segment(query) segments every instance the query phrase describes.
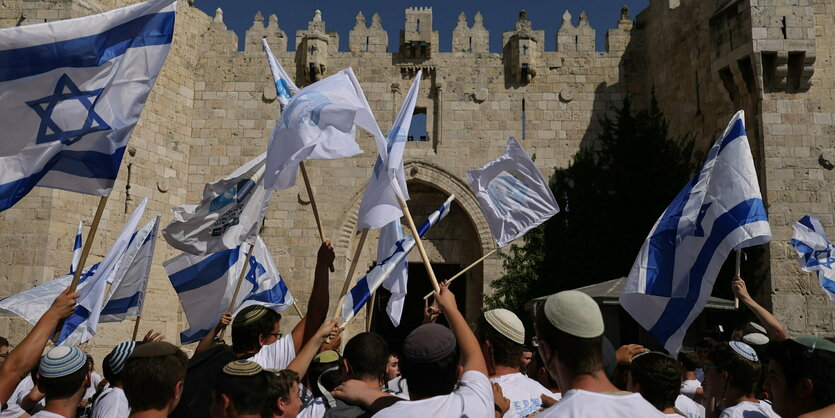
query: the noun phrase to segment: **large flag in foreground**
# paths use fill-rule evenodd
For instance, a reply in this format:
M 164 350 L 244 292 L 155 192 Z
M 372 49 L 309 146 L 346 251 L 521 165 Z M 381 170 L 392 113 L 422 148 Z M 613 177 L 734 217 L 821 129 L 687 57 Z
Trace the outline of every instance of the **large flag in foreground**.
M 794 224 L 794 233 L 791 242 L 798 255 L 798 259 L 802 270 L 816 273 L 821 287 L 831 302 L 835 302 L 835 259 L 833 255 L 835 248 L 831 243 L 823 227 L 816 217 L 805 216 Z
M 82 250 L 82 235 L 83 221 L 80 221 L 78 226 L 77 233 L 75 236 L 73 247 L 72 258 L 69 274 L 74 275 L 79 263 Z
M 250 243 L 244 243 L 236 248 L 202 256 L 185 253 L 165 262 L 163 265 L 180 300 L 189 323 L 190 328 L 180 333 L 181 344 L 186 344 L 200 340 L 213 329 L 222 314 L 226 312 L 230 304 L 242 268 L 246 267 L 247 271 L 244 277 L 247 283 L 243 283 L 235 303 L 236 311 L 251 304 L 260 304 L 277 311 L 285 310 L 294 301 L 276 267 L 273 259 L 261 238 L 256 236 L 253 252 L 248 266 L 244 266 Z
M 403 169 L 403 155 L 419 90 L 422 71 L 418 71 L 396 119 L 386 138 L 375 137 L 378 156 L 361 202 L 359 210 L 357 229 L 377 229 L 396 221 L 403 216 L 402 211 L 397 199 L 398 194 L 403 201 L 409 200 Z
M 399 326 L 405 301 L 407 295 L 408 283 L 408 261 L 405 256 L 403 259 L 394 265 L 387 279 L 383 282 L 382 286 L 391 292 L 386 311 L 392 323 L 395 327 Z M 381 228 L 377 254 L 377 260 L 383 260 L 391 254 L 391 248 L 395 248 L 398 241 L 402 240 L 404 236 L 399 219 L 388 224 Z
M 291 78 L 278 61 L 273 54 L 267 42 L 266 38 L 262 38 L 262 47 L 265 52 L 271 72 L 275 84 L 278 101 L 282 110 L 287 106 L 290 100 L 299 90 Z
M 73 274 L 67 274 L 41 284 L 25 291 L 12 295 L 0 300 L 0 312 L 17 315 L 34 326 L 52 304 L 56 297 L 69 287 L 73 278 Z M 94 275 L 100 265 L 97 263 L 91 266 L 86 267 L 80 276 L 78 285 L 76 291 L 80 292 L 87 286 L 89 278 Z
M 168 53 L 174 30 L 175 0 L 153 0 L 96 15 L 47 23 L 0 29 L 0 131 L 4 132 L 0 146 L 0 210 L 8 209 L 36 186 L 54 188 L 106 197 L 110 193 L 132 130 Z
M 629 274 L 620 302 L 630 315 L 671 352 L 678 352 L 687 329 L 703 309 L 709 298 L 718 272 L 731 250 L 770 242 L 771 234 L 744 126 L 744 113 L 740 110 L 731 120 L 725 131 L 710 150 L 700 169 L 664 212 L 650 232 Z
M 343 323 L 350 321 L 360 310 L 370 298 L 372 293 L 377 290 L 407 256 L 416 245 L 414 236 L 410 235 L 395 242 L 386 253 L 384 258 L 379 257 L 375 267 L 368 273 L 359 279 L 346 295 L 345 299 L 341 308 L 341 318 Z M 448 214 L 455 196 L 451 195 L 440 207 L 427 218 L 418 230 L 419 236 L 423 237 L 428 230 Z
M 199 205 L 188 205 L 177 207 L 172 210 L 174 214 L 172 221 L 163 231 L 163 236 L 172 247 L 194 254 L 202 255 L 235 248 L 247 239 L 255 235 L 259 232 L 270 198 L 271 191 L 265 189 L 263 182 L 266 154 L 262 154 L 237 169 L 227 177 L 216 182 L 205 185 L 202 199 Z
M 523 235 L 528 231 L 544 222 L 559 212 L 559 208 L 550 188 L 538 169 L 523 148 L 514 138 L 510 137 L 506 145 L 504 155 L 480 169 L 467 171 L 468 181 L 478 200 L 480 206 L 487 220 L 498 246 L 502 247 Z
M 128 249 L 114 274 L 115 278 L 105 305 L 102 310 L 99 322 L 119 322 L 129 317 L 135 317 L 141 315 L 149 278 L 155 246 L 160 215 L 158 215 L 134 235 Z
M 353 156 L 362 152 L 355 140 L 355 124 L 377 136 L 383 137 L 352 69 L 348 68 L 304 88 L 294 95 L 282 112 L 281 117 L 277 122 L 268 147 L 265 183 L 268 188 L 277 190 L 289 188 L 295 184 L 298 164 L 306 159 L 335 159 Z

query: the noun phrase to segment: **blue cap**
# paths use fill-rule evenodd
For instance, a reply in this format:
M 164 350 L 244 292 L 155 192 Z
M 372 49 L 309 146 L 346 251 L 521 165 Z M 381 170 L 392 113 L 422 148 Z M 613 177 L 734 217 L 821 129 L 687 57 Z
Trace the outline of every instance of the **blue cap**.
M 47 354 L 42 357 L 38 370 L 41 377 L 48 378 L 57 378 L 69 375 L 86 366 L 88 357 L 79 347 L 59 346 L 50 350 Z

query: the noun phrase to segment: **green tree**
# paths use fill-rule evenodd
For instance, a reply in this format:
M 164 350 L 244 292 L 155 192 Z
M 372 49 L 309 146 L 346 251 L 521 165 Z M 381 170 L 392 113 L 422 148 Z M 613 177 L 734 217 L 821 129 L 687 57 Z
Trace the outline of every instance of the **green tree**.
M 524 312 L 524 303 L 535 297 L 622 277 L 627 275 L 643 242 L 659 216 L 688 180 L 695 168 L 692 157 L 693 141 L 691 137 L 671 138 L 668 132 L 668 124 L 653 95 L 649 108 L 633 113 L 631 99 L 625 99 L 620 109 L 614 109 L 614 118 L 605 116 L 599 121 L 601 128 L 599 136 L 576 153 L 569 167 L 556 170 L 551 180 L 551 187 L 562 211 L 542 225 L 526 234 L 523 246 L 512 245 L 508 254 L 503 254 L 504 276 L 492 282 L 494 294 L 485 298 L 489 307 L 503 307 L 518 312 Z

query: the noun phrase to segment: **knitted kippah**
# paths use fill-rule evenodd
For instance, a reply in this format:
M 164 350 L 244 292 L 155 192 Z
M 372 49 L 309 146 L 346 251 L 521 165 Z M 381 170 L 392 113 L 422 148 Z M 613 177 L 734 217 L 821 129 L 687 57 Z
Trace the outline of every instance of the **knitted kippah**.
M 835 343 L 825 339 L 819 337 L 811 336 L 802 336 L 790 339 L 793 341 L 807 347 L 809 352 L 813 352 L 816 350 L 820 350 L 835 353 Z
M 49 378 L 57 378 L 69 375 L 79 370 L 87 364 L 87 356 L 80 348 L 72 346 L 59 346 L 52 349 L 41 359 L 38 371 L 42 377 Z
M 106 358 L 113 373 L 118 375 L 123 370 L 125 363 L 136 347 L 136 341 L 127 341 L 117 344 Z
M 742 337 L 742 342 L 752 346 L 763 346 L 769 343 L 769 338 L 765 335 L 761 333 L 757 332 L 758 333 L 751 333 L 747 334 Z
M 404 358 L 413 363 L 431 363 L 445 358 L 454 352 L 457 344 L 456 340 L 451 330 L 439 324 L 431 323 L 419 326 L 408 335 L 404 341 L 402 348 Z
M 128 358 L 130 359 L 158 357 L 162 357 L 176 354 L 180 349 L 170 343 L 163 341 L 159 341 L 157 342 L 150 342 L 142 344 L 136 347 Z
M 581 338 L 594 338 L 602 335 L 604 331 L 604 325 L 600 308 L 592 298 L 583 292 L 572 290 L 560 292 L 552 295 L 545 301 L 544 313 L 549 322 L 557 329 L 570 335 Z
M 339 354 L 332 350 L 327 350 L 320 353 L 314 358 L 313 363 L 330 363 L 335 362 L 339 360 Z
M 222 370 L 224 374 L 232 376 L 253 376 L 263 371 L 262 367 L 258 363 L 248 360 L 236 360 L 225 365 Z
M 263 306 L 259 305 L 250 305 L 238 312 L 235 317 L 233 321 L 233 327 L 244 326 L 253 323 L 259 319 L 267 313 L 267 308 Z
M 525 330 L 522 321 L 512 312 L 506 309 L 495 309 L 484 312 L 485 319 L 495 330 L 512 341 L 520 344 L 524 344 Z
M 743 357 L 751 361 L 758 362 L 758 357 L 756 351 L 752 347 L 747 344 L 743 342 L 736 341 L 732 341 L 728 343 L 732 349 L 738 354 Z

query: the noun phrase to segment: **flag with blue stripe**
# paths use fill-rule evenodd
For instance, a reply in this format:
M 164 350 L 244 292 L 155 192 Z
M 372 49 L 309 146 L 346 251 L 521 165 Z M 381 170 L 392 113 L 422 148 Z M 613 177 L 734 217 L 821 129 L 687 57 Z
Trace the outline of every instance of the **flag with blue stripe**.
M 73 274 L 67 274 L 41 284 L 25 291 L 12 295 L 0 300 L 0 312 L 8 313 L 17 315 L 34 326 L 49 308 L 57 296 L 69 287 L 73 278 Z M 81 291 L 88 285 L 88 279 L 94 275 L 99 267 L 98 263 L 93 265 L 86 267 L 80 276 L 77 291 Z
M 74 275 L 79 263 L 82 250 L 82 235 L 83 221 L 80 221 L 78 226 L 77 233 L 75 236 L 73 248 L 71 265 L 69 274 Z
M 154 219 L 140 229 L 134 236 L 129 247 L 115 271 L 113 283 L 105 305 L 102 310 L 99 322 L 119 322 L 129 317 L 135 317 L 141 315 L 143 303 L 145 298 L 155 246 L 160 216 L 158 214 Z
M 167 261 L 163 265 L 174 289 L 177 293 L 190 327 L 180 334 L 181 343 L 186 344 L 200 340 L 213 329 L 222 314 L 227 312 L 242 268 L 248 268 L 243 279 L 247 282 L 242 285 L 235 304 L 236 312 L 246 306 L 253 304 L 260 304 L 277 311 L 285 310 L 294 300 L 278 270 L 271 255 L 260 237 L 256 237 L 253 252 L 248 266 L 244 266 L 250 243 L 244 243 L 236 248 L 203 256 L 186 253 Z
M 270 48 L 266 39 L 267 38 L 262 38 L 262 46 L 267 58 L 268 62 L 275 85 L 277 97 L 282 110 L 286 107 L 293 95 L 299 91 L 299 89 L 275 57 Z
M 740 110 L 734 116 L 723 133 L 710 150 L 700 169 L 663 213 L 650 232 L 629 274 L 620 302 L 626 311 L 672 353 L 679 351 L 687 329 L 701 312 L 706 304 L 719 271 L 731 250 L 762 244 L 770 241 L 771 234 L 744 125 L 744 113 Z
M 343 323 L 351 321 L 367 302 L 371 296 L 389 277 L 401 264 L 408 254 L 416 245 L 415 238 L 411 234 L 396 241 L 385 253 L 385 257 L 380 257 L 378 252 L 378 259 L 374 267 L 370 272 L 359 278 L 347 294 L 341 308 L 341 318 Z M 448 214 L 455 196 L 451 195 L 444 203 L 425 220 L 418 230 L 419 237 L 423 237 L 430 228 L 436 224 Z
M 153 0 L 87 17 L 19 27 L 0 29 L 0 129 L 5 134 L 0 146 L 0 210 L 9 209 L 35 186 L 54 188 L 101 196 L 109 196 L 130 136 L 169 50 L 174 30 L 175 0 Z
M 791 243 L 797 253 L 801 269 L 808 272 L 815 272 L 818 277 L 820 286 L 831 302 L 835 302 L 835 256 L 834 258 L 835 248 L 831 243 L 820 221 L 816 217 L 805 216 L 793 225 L 794 231 Z
M 387 279 L 383 282 L 382 286 L 391 292 L 386 309 L 386 311 L 392 323 L 395 327 L 399 326 L 406 297 L 408 288 L 408 260 L 404 257 L 401 261 L 395 264 Z M 384 260 L 398 241 L 402 240 L 404 236 L 399 218 L 380 229 L 380 236 L 378 244 L 377 259 Z

